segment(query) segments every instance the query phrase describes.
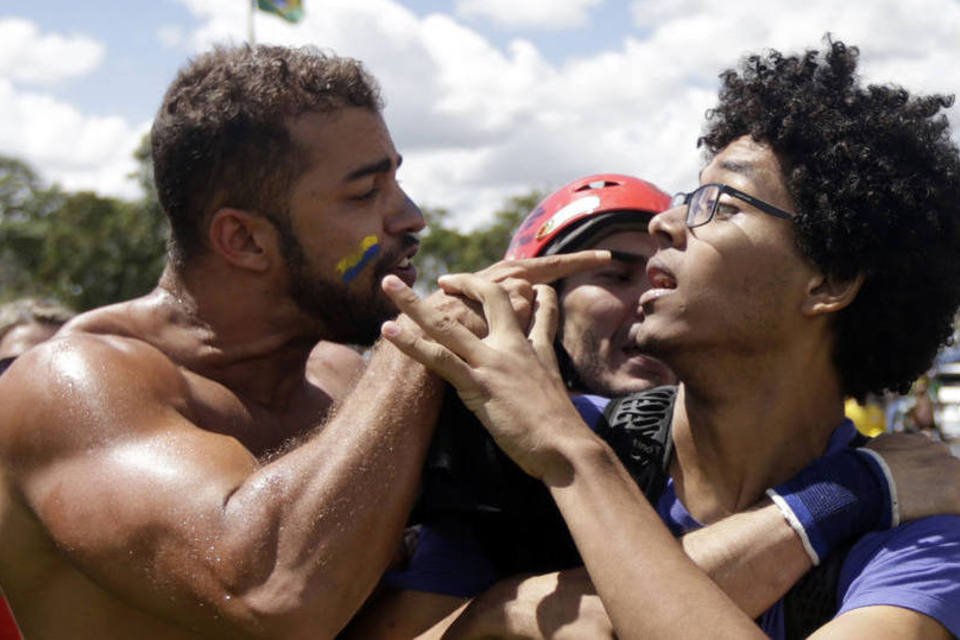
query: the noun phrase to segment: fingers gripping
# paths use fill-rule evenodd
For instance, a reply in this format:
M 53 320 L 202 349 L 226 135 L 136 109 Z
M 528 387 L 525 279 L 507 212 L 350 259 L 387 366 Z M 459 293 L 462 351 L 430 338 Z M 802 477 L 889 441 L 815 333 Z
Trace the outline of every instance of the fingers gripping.
M 386 321 L 381 328 L 382 335 L 407 356 L 419 362 L 452 384 L 459 389 L 469 387 L 473 381 L 470 368 L 465 362 L 448 349 L 430 340 L 426 339 L 403 327 L 397 321 Z
M 386 276 L 382 283 L 382 288 L 401 311 L 417 325 L 431 338 L 441 345 L 449 349 L 459 356 L 469 361 L 473 352 L 482 347 L 480 340 L 453 317 L 421 299 L 415 292 L 394 276 Z
M 383 336 L 407 355 L 428 367 L 456 386 L 470 385 L 472 379 L 470 367 L 459 357 L 459 353 L 450 345 L 457 345 L 461 348 L 471 340 L 479 344 L 479 340 L 468 330 L 421 300 L 414 292 L 395 276 L 386 276 L 381 287 L 402 312 L 430 338 L 424 338 L 411 329 L 403 326 L 400 321 L 387 321 L 382 327 Z
M 525 328 L 529 325 L 534 296 L 533 287 L 528 281 L 522 279 L 509 277 L 496 282 L 505 289 L 517 320 L 520 326 Z M 464 274 L 443 276 L 437 281 L 441 288 L 447 295 L 465 297 L 466 295 L 462 288 L 465 282 Z
M 516 317 L 510 294 L 502 283 L 495 283 L 473 274 L 458 274 L 442 278 L 444 290 L 450 293 L 455 291 L 459 294 L 478 301 L 482 304 L 489 329 L 487 341 L 504 346 L 516 345 L 525 341 L 520 321 Z
M 554 289 L 547 285 L 536 285 L 533 319 L 529 337 L 530 342 L 540 361 L 543 365 L 552 371 L 559 371 L 554 344 L 558 324 L 559 312 L 556 293 Z

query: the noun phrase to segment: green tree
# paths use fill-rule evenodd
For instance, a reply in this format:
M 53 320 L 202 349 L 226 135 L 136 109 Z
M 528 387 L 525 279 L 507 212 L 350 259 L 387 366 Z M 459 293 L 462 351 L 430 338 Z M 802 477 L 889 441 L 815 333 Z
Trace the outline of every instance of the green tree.
M 25 292 L 33 292 L 33 274 L 43 247 L 44 235 L 44 219 L 63 202 L 63 195 L 57 190 L 44 187 L 35 171 L 23 161 L 12 157 L 0 156 L 0 302 L 10 299 Z
M 90 192 L 66 194 L 55 188 L 44 188 L 35 172 L 21 160 L 0 157 L 0 301 L 26 295 L 54 297 L 81 311 L 145 293 L 153 287 L 164 264 L 167 226 L 151 191 L 141 201 L 131 202 L 99 196 Z M 150 157 L 137 155 L 142 164 Z
M 27 163 L 15 158 L 0 155 L 0 222 L 24 221 L 45 215 L 60 203 L 59 192 L 55 189 L 49 189 L 43 186 L 36 172 Z
M 417 259 L 420 286 L 428 291 L 436 288 L 436 278 L 446 273 L 477 271 L 503 258 L 513 233 L 527 213 L 533 209 L 544 194 L 534 191 L 527 194 L 510 198 L 499 211 L 494 212 L 492 222 L 465 233 L 454 228 L 449 212 L 444 209 L 424 208 L 424 215 L 428 224 L 428 230 L 423 236 Z
M 36 272 L 36 278 L 51 294 L 78 309 L 87 309 L 144 294 L 155 285 L 165 260 L 165 226 L 162 220 L 147 214 L 139 204 L 99 196 L 93 193 L 83 192 L 68 196 L 64 203 L 47 218 L 44 247 Z

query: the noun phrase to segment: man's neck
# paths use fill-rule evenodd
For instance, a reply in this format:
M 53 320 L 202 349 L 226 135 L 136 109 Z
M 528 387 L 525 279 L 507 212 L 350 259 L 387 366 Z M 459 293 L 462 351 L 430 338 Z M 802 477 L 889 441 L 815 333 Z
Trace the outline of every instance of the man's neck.
M 305 364 L 311 350 L 323 337 L 318 333 L 316 323 L 310 321 L 290 303 L 285 301 L 258 299 L 258 287 L 240 283 L 230 286 L 236 279 L 211 277 L 181 276 L 167 270 L 154 292 L 133 303 L 141 310 L 146 322 L 145 337 L 180 365 L 202 376 L 223 384 L 245 399 L 269 407 L 283 406 L 292 394 L 303 387 Z
M 709 371 L 702 370 L 681 385 L 675 407 L 673 428 L 676 453 L 670 469 L 678 495 L 693 516 L 705 523 L 744 509 L 761 498 L 766 489 L 787 479 L 824 452 L 831 434 L 843 418 L 843 400 L 838 378 L 827 353 L 822 358 L 781 359 L 782 366 L 771 368 L 769 363 L 743 362 Z

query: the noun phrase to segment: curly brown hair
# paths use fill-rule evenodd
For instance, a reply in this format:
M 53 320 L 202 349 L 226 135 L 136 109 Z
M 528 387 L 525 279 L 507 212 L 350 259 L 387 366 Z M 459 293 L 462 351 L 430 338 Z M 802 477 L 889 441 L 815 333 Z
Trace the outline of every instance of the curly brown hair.
M 308 112 L 329 113 L 347 107 L 365 108 L 379 112 L 383 107 L 377 83 L 356 60 L 325 53 L 311 47 L 247 46 L 217 47 L 189 62 L 179 73 L 165 95 L 151 131 L 152 155 L 159 202 L 171 222 L 171 259 L 180 266 L 204 250 L 203 221 L 219 207 L 230 206 L 255 211 L 268 216 L 285 215 L 287 193 L 293 181 L 305 169 L 303 156 L 292 142 L 286 126 L 289 119 Z
M 712 156 L 743 134 L 770 145 L 783 164 L 788 189 L 798 209 L 795 226 L 797 246 L 808 259 L 827 274 L 844 279 L 863 273 L 866 281 L 852 304 L 837 314 L 834 358 L 845 392 L 861 399 L 867 392 L 902 391 L 929 366 L 937 350 L 952 334 L 954 317 L 960 301 L 960 157 L 943 110 L 953 104 L 952 95 L 912 96 L 899 86 L 862 86 L 856 73 L 859 51 L 827 36 L 825 51 L 809 50 L 801 55 L 785 55 L 776 51 L 750 56 L 723 74 L 719 105 L 708 113 L 705 134 L 699 141 Z

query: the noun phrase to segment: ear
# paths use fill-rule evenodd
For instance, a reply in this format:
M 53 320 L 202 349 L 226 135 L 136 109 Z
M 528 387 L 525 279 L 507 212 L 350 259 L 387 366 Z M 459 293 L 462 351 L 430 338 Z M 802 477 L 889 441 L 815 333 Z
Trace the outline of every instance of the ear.
M 840 279 L 836 277 L 817 273 L 809 280 L 807 294 L 802 306 L 802 312 L 811 316 L 838 312 L 853 302 L 864 282 L 864 274 L 860 273 L 849 279 Z
M 225 207 L 219 209 L 213 214 L 209 227 L 209 238 L 212 249 L 230 263 L 241 268 L 259 272 L 268 270 L 271 264 L 272 248 L 276 238 L 272 224 L 264 217 L 244 210 Z

